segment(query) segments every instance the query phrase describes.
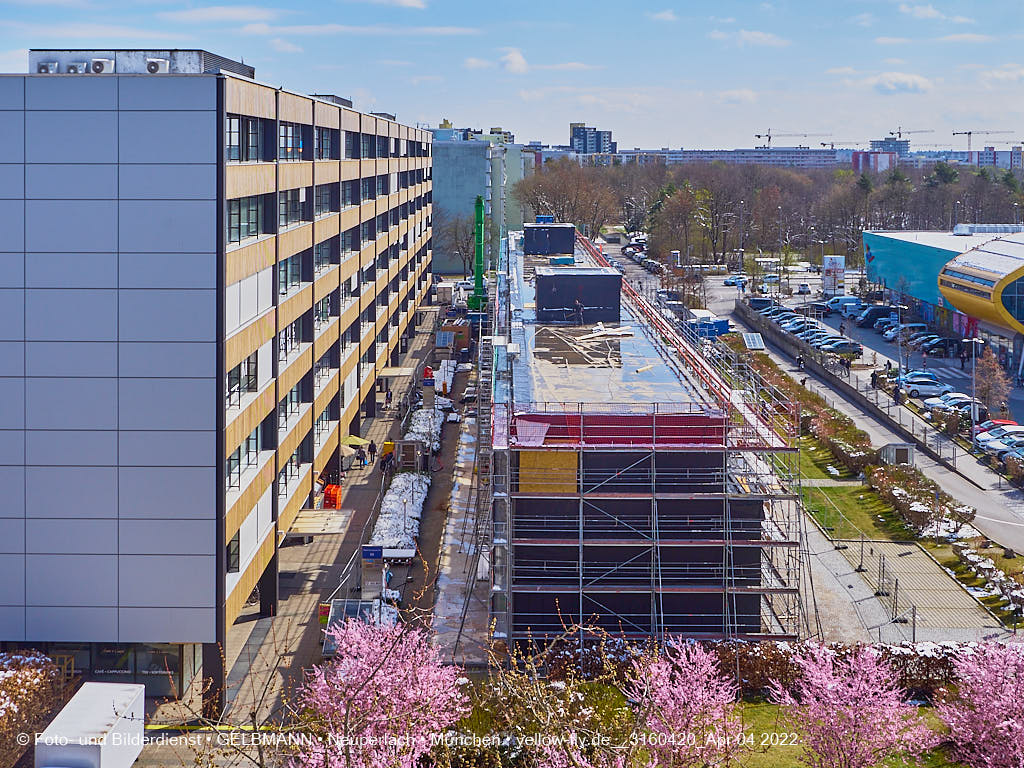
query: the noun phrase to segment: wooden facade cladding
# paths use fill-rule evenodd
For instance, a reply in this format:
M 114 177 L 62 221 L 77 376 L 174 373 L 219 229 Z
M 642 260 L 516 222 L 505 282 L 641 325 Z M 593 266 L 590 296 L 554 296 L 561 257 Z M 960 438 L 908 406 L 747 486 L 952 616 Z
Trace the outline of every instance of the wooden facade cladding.
M 233 416 L 226 424 L 225 431 L 225 456 L 229 456 L 255 429 L 273 410 L 277 404 L 274 386 L 272 381 L 243 409 L 229 412 L 228 417 Z
M 282 260 L 312 247 L 313 243 L 313 224 L 310 222 L 287 230 L 277 235 L 278 245 L 278 261 Z
M 307 284 L 293 295 L 284 300 L 278 307 L 278 317 L 279 329 L 285 328 L 312 308 L 312 301 L 313 289 L 312 284 Z
M 226 514 L 226 538 L 230 539 L 239 528 L 246 517 L 273 482 L 276 474 L 276 468 L 275 455 L 273 451 L 266 451 L 260 454 L 261 462 L 259 470 L 246 487 L 239 493 L 229 505 Z
M 225 618 L 228 625 L 232 624 L 239 615 L 245 603 L 274 554 L 276 545 L 275 534 L 275 529 L 271 528 L 254 556 L 226 600 L 225 611 Z
M 276 310 L 272 308 L 248 325 L 225 340 L 225 369 L 228 371 L 273 338 L 276 332 Z
M 272 266 L 276 259 L 276 236 L 270 235 L 243 246 L 228 250 L 225 257 L 225 284 L 230 285 Z
M 304 348 L 284 370 L 280 371 L 278 377 L 278 394 L 282 397 L 291 390 L 312 367 L 313 359 L 312 344 L 306 344 Z
M 256 195 L 269 194 L 275 192 L 277 187 L 276 174 L 276 165 L 272 163 L 260 162 L 262 163 L 227 163 L 226 168 L 225 198 L 232 199 Z
M 278 185 L 280 190 L 287 190 L 313 186 L 313 163 L 304 161 L 288 161 L 278 163 Z

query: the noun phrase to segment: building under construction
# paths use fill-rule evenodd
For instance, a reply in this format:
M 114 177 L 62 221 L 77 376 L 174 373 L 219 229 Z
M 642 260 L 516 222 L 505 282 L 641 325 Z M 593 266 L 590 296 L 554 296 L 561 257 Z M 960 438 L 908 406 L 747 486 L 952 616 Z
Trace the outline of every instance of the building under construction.
M 610 293 L 607 265 L 599 251 L 580 237 L 573 260 L 523 252 L 523 238 L 513 232 L 495 267 L 481 339 L 478 475 L 481 555 L 489 562 L 491 627 L 495 637 L 519 641 L 561 632 L 568 626 L 589 625 L 629 637 L 679 635 L 694 637 L 796 638 L 804 633 L 801 603 L 801 519 L 797 505 L 795 437 L 800 419 L 795 407 L 758 381 L 724 346 L 686 339 L 670 319 L 619 279 Z

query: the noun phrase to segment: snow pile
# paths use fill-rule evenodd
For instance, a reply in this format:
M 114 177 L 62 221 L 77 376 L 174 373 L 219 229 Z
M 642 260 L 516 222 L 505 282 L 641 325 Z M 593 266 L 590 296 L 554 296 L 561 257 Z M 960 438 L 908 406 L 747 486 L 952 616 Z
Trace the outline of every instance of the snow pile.
M 441 429 L 446 417 L 442 410 L 421 408 L 411 414 L 408 428 L 404 436 L 404 440 L 418 440 L 429 446 L 432 451 L 440 451 L 440 443 Z
M 448 393 L 452 392 L 453 381 L 458 364 L 454 359 L 441 360 L 439 367 L 434 370 L 435 389 L 438 394 Z
M 424 505 L 430 483 L 430 477 L 428 473 L 402 472 L 395 475 L 388 490 L 381 501 L 380 511 L 369 542 L 369 546 L 379 546 L 390 549 L 414 549 Z

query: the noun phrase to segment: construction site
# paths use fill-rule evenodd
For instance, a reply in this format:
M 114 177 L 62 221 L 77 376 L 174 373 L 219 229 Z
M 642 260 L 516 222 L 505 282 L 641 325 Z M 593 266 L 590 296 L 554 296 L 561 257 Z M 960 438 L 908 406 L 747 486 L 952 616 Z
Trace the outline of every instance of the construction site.
M 813 634 L 801 587 L 805 572 L 796 443 L 800 415 L 796 407 L 763 383 L 723 346 L 685 336 L 655 307 L 630 287 L 589 240 L 554 230 L 566 226 L 542 222 L 510 234 L 486 283 L 486 304 L 478 309 L 477 449 L 471 511 L 474 546 L 467 549 L 462 619 L 453 654 L 494 641 L 522 643 L 582 626 L 628 638 L 679 636 L 699 638 L 795 639 Z

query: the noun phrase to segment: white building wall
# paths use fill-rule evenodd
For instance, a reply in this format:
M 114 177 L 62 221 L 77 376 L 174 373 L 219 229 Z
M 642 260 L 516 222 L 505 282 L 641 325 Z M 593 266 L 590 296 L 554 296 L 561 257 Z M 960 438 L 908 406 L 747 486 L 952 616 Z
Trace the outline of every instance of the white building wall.
M 216 526 L 217 307 L 216 96 L 213 76 L 0 76 L 0 294 L 0 477 L 5 493 L 0 520 L 0 641 L 215 642 Z

